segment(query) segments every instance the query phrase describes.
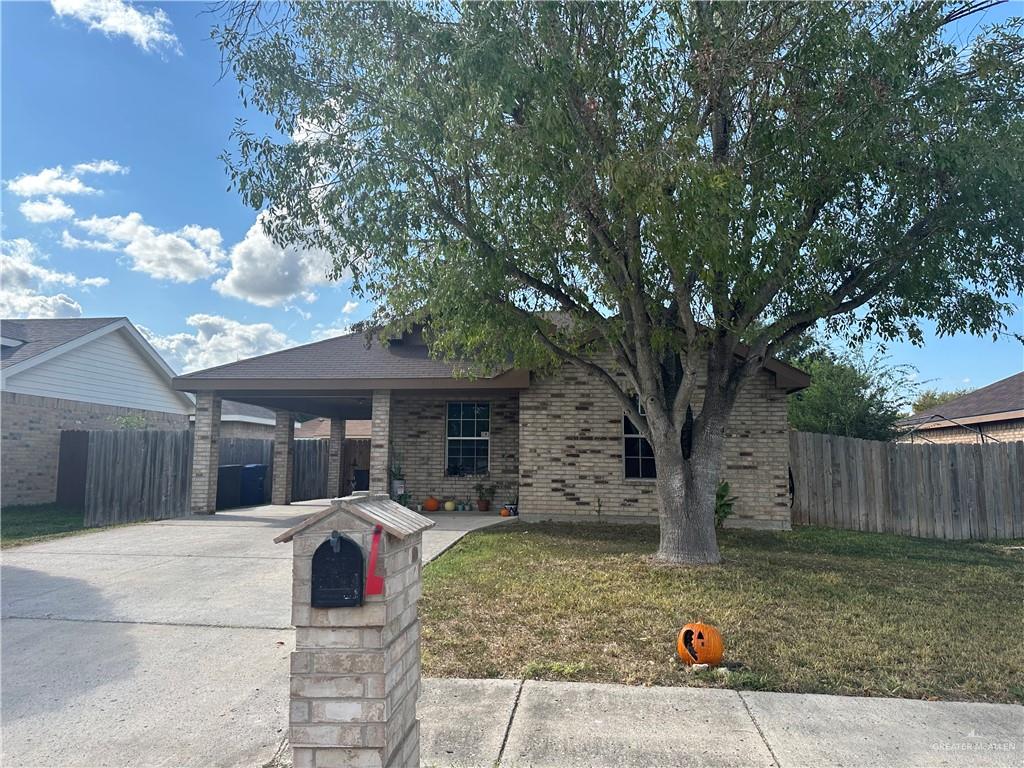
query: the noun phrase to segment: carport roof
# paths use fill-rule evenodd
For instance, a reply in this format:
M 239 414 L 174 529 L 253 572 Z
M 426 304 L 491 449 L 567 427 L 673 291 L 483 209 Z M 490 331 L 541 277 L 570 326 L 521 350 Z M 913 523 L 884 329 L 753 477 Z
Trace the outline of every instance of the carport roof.
M 417 339 L 394 339 L 385 347 L 376 335 L 369 337 L 364 333 L 353 333 L 179 376 L 174 379 L 175 389 L 192 392 L 219 390 L 363 390 L 393 388 L 515 389 L 529 386 L 529 373 L 521 370 L 506 371 L 491 377 L 471 378 L 460 377 L 452 363 L 430 358 L 426 346 Z

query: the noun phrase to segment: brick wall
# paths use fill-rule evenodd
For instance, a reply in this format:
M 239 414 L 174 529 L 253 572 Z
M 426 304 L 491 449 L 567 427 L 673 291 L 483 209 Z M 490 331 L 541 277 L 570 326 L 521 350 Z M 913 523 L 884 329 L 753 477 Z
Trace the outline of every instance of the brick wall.
M 900 438 L 898 442 L 929 444 L 923 438 L 934 443 L 944 444 L 957 443 L 965 443 L 976 444 L 981 442 L 981 438 L 974 429 L 981 431 L 987 436 L 992 437 L 1001 442 L 1010 442 L 1024 440 L 1024 419 L 1007 421 L 971 425 L 972 429 L 957 427 L 926 429 L 920 430 L 910 437 Z
M 533 378 L 530 388 L 520 393 L 520 513 L 526 519 L 605 519 L 611 521 L 654 520 L 659 512 L 654 480 L 625 479 L 622 457 L 623 439 L 621 404 L 607 388 L 571 366 L 565 366 L 549 378 Z M 742 391 L 726 433 L 722 477 L 730 483 L 732 495 L 738 497 L 730 524 L 745 527 L 790 528 L 788 488 L 788 430 L 786 394 L 774 386 L 774 375 L 764 371 Z M 694 411 L 699 409 L 703 386 L 695 397 Z
M 55 499 L 61 430 L 109 430 L 118 428 L 118 416 L 143 416 L 147 429 L 188 429 L 189 415 L 174 414 L 6 392 L 0 393 L 0 423 L 0 501 L 3 505 L 52 503 Z
M 428 392 L 424 393 L 393 391 L 391 403 L 391 443 L 405 474 L 407 492 L 411 494 L 411 504 L 419 504 L 431 494 L 443 501 L 450 498 L 475 503 L 477 496 L 474 486 L 478 483 L 493 484 L 498 487 L 495 504 L 503 504 L 515 498 L 518 484 L 519 418 L 519 394 L 478 391 Z M 446 410 L 448 402 L 454 401 L 490 402 L 490 471 L 488 476 L 448 477 L 445 473 Z

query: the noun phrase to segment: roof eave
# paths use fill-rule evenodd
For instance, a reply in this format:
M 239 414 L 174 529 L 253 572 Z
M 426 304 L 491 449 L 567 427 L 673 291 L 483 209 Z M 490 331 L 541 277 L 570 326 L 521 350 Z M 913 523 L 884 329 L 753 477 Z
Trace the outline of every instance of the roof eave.
M 979 415 L 949 418 L 937 414 L 930 417 L 912 417 L 898 421 L 897 426 L 909 429 L 927 430 L 954 427 L 966 425 L 999 422 L 1024 419 L 1024 409 L 1020 409 Z
M 319 378 L 311 379 L 289 378 L 223 378 L 203 377 L 191 375 L 175 377 L 172 382 L 173 387 L 180 391 L 194 393 L 216 391 L 256 392 L 263 391 L 287 392 L 300 391 L 371 391 L 376 389 L 419 390 L 427 389 L 450 390 L 524 389 L 529 387 L 530 379 L 529 372 L 524 369 L 513 369 L 493 377 L 485 378 L 437 377 L 404 378 Z

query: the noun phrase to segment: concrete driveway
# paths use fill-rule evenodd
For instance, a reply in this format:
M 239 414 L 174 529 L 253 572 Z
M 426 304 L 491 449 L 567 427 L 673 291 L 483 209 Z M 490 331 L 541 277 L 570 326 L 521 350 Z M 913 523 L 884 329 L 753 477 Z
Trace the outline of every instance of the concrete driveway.
M 323 501 L 235 510 L 210 517 L 193 517 L 125 527 L 6 550 L 2 557 L 2 764 L 6 766 L 259 766 L 271 759 L 286 735 L 289 655 L 294 643 L 290 623 L 291 545 L 274 545 L 273 537 L 325 505 Z M 433 557 L 471 529 L 496 522 L 495 516 L 439 515 L 437 527 L 424 535 L 424 559 Z

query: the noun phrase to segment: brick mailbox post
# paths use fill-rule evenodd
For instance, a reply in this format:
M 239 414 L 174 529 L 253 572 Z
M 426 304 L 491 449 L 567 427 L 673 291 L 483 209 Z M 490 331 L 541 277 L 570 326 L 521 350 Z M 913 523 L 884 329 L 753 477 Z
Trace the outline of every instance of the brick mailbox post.
M 415 714 L 420 680 L 420 635 L 417 605 L 421 592 L 421 533 L 435 522 L 390 500 L 387 496 L 362 493 L 335 500 L 331 506 L 274 539 L 276 543 L 293 541 L 292 621 L 296 629 L 296 648 L 291 657 L 290 700 L 290 740 L 295 768 L 406 768 L 419 765 L 419 723 Z

